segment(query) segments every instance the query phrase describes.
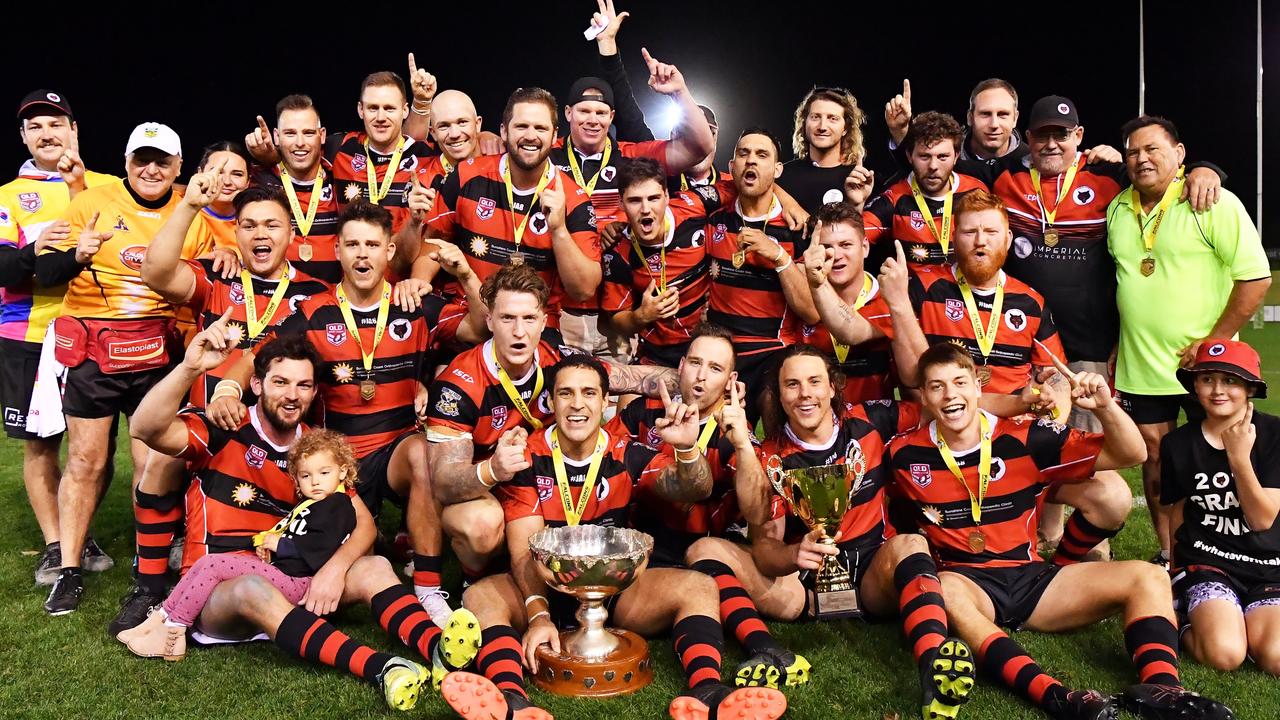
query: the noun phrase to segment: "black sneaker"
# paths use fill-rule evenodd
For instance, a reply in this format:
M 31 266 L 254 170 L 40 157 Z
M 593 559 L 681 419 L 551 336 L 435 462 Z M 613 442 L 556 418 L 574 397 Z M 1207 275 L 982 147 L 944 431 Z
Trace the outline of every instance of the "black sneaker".
M 121 609 L 108 626 L 108 632 L 110 636 L 115 637 L 124 631 L 136 627 L 146 620 L 152 608 L 162 603 L 166 597 L 151 592 L 135 584 L 120 600 Z
M 1154 554 L 1149 561 L 1152 564 L 1158 565 L 1166 570 L 1169 568 L 1169 558 L 1163 549 Z
M 114 560 L 108 555 L 102 549 L 92 537 L 88 537 L 83 550 L 81 567 L 85 570 L 91 572 L 104 572 L 109 570 L 114 567 Z
M 58 578 L 61 568 L 61 554 L 59 541 L 47 544 L 34 571 L 35 582 L 39 586 L 52 586 Z
M 44 604 L 45 612 L 51 616 L 59 616 L 71 613 L 78 609 L 83 591 L 83 585 L 81 573 L 79 568 L 65 568 L 59 574 Z
M 738 666 L 735 672 L 735 686 L 740 687 L 766 687 L 777 689 L 781 686 L 794 686 L 808 683 L 811 667 L 806 658 L 783 648 L 779 647 L 765 649 L 751 656 Z
M 1234 720 L 1234 714 L 1227 706 L 1181 687 L 1146 683 L 1131 686 L 1124 691 L 1124 705 L 1128 711 L 1147 720 Z
M 1056 720 L 1116 720 L 1119 710 L 1119 704 L 1114 697 L 1091 690 L 1071 690 L 1066 695 L 1065 702 L 1048 713 Z

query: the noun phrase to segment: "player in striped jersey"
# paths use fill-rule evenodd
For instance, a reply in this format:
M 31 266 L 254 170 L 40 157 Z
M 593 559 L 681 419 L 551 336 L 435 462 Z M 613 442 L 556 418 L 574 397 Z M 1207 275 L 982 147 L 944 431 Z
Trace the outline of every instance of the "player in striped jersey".
M 447 701 L 467 720 L 501 717 L 523 720 L 550 717 L 532 706 L 525 691 L 519 660 L 523 654 L 533 674 L 538 672 L 537 649 L 544 645 L 559 651 L 559 627 L 570 623 L 576 603 L 568 596 L 554 592 L 549 599 L 528 546 L 531 537 L 542 528 L 584 524 L 625 526 L 636 485 L 649 485 L 673 502 L 694 502 L 706 496 L 712 485 L 710 464 L 696 447 L 699 430 L 697 409 L 663 395 L 665 413 L 657 428 L 664 449 L 656 449 L 600 428 L 610 378 L 602 361 L 576 353 L 556 363 L 551 380 L 554 424 L 518 439 L 517 445 L 528 460 L 498 492 L 506 513 L 508 546 L 512 557 L 512 573 L 489 577 L 468 589 L 463 602 L 479 618 L 484 638 L 477 669 L 483 677 L 458 673 L 447 678 L 443 692 Z M 777 718 L 786 707 L 785 698 L 774 689 L 748 688 L 732 691 L 719 681 L 723 638 L 717 610 L 715 584 L 706 576 L 682 568 L 649 568 L 612 601 L 611 621 L 619 626 L 648 634 L 670 627 L 676 654 L 685 672 L 689 690 L 671 702 L 670 717 L 680 720 L 709 717 Z
M 1182 689 L 1178 671 L 1178 636 L 1168 575 L 1159 567 L 1142 561 L 1074 564 L 1062 567 L 1043 562 L 1035 552 L 1038 505 L 1046 490 L 1060 495 L 1072 485 L 1090 484 L 1094 470 L 1127 467 L 1142 462 L 1147 448 L 1135 424 L 1113 399 L 1104 378 L 1094 373 L 1073 373 L 1059 362 L 1056 368 L 1070 381 L 1073 404 L 1093 411 L 1103 425 L 1104 434 L 1081 432 L 1049 420 L 999 419 L 977 408 L 980 391 L 972 358 L 959 348 L 944 343 L 930 348 L 919 361 L 924 406 L 937 420 L 891 442 L 895 492 L 910 501 L 938 560 L 949 617 L 958 634 L 977 649 L 979 665 L 1055 718 L 1113 718 L 1120 699 L 1089 691 L 1070 690 L 1044 672 L 999 626 L 1055 632 L 1091 625 L 1122 610 L 1125 647 L 1138 672 L 1139 684 L 1124 691 L 1126 708 L 1147 718 L 1231 718 L 1226 707 Z M 1076 512 L 1094 512 L 1086 504 Z
M 112 176 L 86 170 L 78 152 L 78 130 L 69 102 L 56 91 L 41 89 L 27 94 L 19 104 L 20 134 L 30 154 L 15 179 L 0 188 L 0 324 L 0 403 L 3 407 L 5 433 L 10 438 L 23 441 L 23 473 L 28 499 L 43 537 L 44 549 L 35 569 L 36 585 L 51 585 L 56 578 L 60 560 L 57 502 L 59 475 L 58 454 L 62 433 L 44 439 L 25 429 L 45 331 L 61 307 L 66 284 L 42 286 L 34 281 L 36 255 L 45 248 L 69 237 L 70 225 L 61 217 L 76 192 L 117 180 Z M 104 570 L 109 559 L 91 539 L 86 544 L 86 568 Z

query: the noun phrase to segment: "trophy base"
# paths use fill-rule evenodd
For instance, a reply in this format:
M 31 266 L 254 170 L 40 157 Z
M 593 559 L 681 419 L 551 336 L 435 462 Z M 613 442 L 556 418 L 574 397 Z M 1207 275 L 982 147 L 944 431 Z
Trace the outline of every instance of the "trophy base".
M 860 607 L 856 589 L 826 590 L 819 590 L 806 588 L 811 616 L 820 620 L 857 619 L 863 617 L 863 612 Z
M 607 632 L 615 635 L 621 644 L 604 658 L 590 658 L 554 653 L 544 646 L 537 650 L 539 670 L 534 677 L 534 683 L 543 690 L 556 695 L 579 697 L 609 697 L 633 693 L 651 684 L 653 677 L 647 642 L 636 633 L 616 628 L 606 628 Z M 561 644 L 563 648 L 570 631 L 561 632 Z

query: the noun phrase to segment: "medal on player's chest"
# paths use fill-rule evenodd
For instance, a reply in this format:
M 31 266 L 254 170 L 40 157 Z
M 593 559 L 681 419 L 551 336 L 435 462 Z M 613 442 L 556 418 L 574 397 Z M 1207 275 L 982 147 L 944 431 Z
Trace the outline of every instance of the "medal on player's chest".
M 298 257 L 303 262 L 310 262 L 313 257 L 313 248 L 309 242 L 303 242 L 298 249 Z
M 511 265 L 522 265 L 525 261 L 525 256 L 523 252 L 517 250 L 512 252 L 509 259 Z
M 736 268 L 741 268 L 745 262 L 746 256 L 746 251 L 740 248 L 734 252 L 732 256 L 732 265 Z
M 980 444 L 979 449 L 977 488 L 973 488 L 966 479 L 953 452 L 948 447 L 941 430 L 937 430 L 936 444 L 942 459 L 953 476 L 965 490 L 970 500 L 970 512 L 974 525 L 967 537 L 967 543 L 971 552 L 978 554 L 985 552 L 987 545 L 987 538 L 980 528 L 984 502 L 989 484 L 992 464 L 992 429 L 986 415 L 979 411 Z
M 1140 271 L 1143 276 L 1150 277 L 1155 271 L 1156 263 L 1155 258 L 1151 256 L 1148 256 L 1143 258 L 1140 264 Z
M 976 554 L 980 554 L 984 552 L 986 548 L 986 539 L 985 534 L 977 530 L 973 530 L 968 537 L 968 545 L 971 551 Z
M 1044 233 L 1044 244 L 1048 247 L 1052 248 L 1057 246 L 1060 239 L 1058 231 L 1050 226 Z
M 985 387 L 991 382 L 993 374 L 992 368 L 986 365 L 982 365 L 976 367 L 976 373 L 980 386 Z
M 360 390 L 360 394 L 362 401 L 368 403 L 374 399 L 376 391 L 376 382 L 370 377 L 366 377 L 360 381 L 359 386 Z

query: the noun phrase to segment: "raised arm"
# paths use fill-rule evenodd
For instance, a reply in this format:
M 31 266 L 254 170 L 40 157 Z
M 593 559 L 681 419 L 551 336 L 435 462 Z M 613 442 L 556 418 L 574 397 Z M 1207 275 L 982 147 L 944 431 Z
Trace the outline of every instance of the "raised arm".
M 431 122 L 431 103 L 437 90 L 437 82 L 435 77 L 424 69 L 417 66 L 414 53 L 410 52 L 408 56 L 409 81 L 412 95 L 411 110 L 403 125 L 403 130 L 406 135 L 419 141 L 426 142 L 429 137 Z
M 206 171 L 192 176 L 181 202 L 153 239 L 145 254 L 141 270 L 141 278 L 149 287 L 171 303 L 180 304 L 190 299 L 196 284 L 195 273 L 182 260 L 182 250 L 188 232 L 199 211 L 211 204 L 216 195 L 223 162 Z
M 530 466 L 524 448 L 529 433 L 522 427 L 509 429 L 500 438 L 492 457 L 473 464 L 474 447 L 470 436 L 459 436 L 454 430 L 438 426 L 430 426 L 427 437 L 431 440 L 428 450 L 428 461 L 435 495 L 442 504 L 449 505 L 477 499 L 489 493 L 496 484 L 510 481 L 516 473 Z
M 660 394 L 665 410 L 664 416 L 655 421 L 655 430 L 663 442 L 674 447 L 676 459 L 661 469 L 656 484 L 656 490 L 659 495 L 674 503 L 691 503 L 703 500 L 710 496 L 713 482 L 711 469 L 706 457 L 697 447 L 698 436 L 700 429 L 697 406 L 674 401 L 665 386 L 660 386 Z
M 814 242 L 804 253 L 805 275 L 812 293 L 812 299 L 819 317 L 832 337 L 839 342 L 851 345 L 858 345 L 880 336 L 879 330 L 841 299 L 828 279 L 834 260 L 834 250 Z
M 1073 401 L 1076 407 L 1092 411 L 1102 426 L 1104 441 L 1095 464 L 1096 470 L 1110 470 L 1130 467 L 1143 463 L 1147 457 L 1145 441 L 1133 420 L 1113 399 L 1110 389 L 1102 376 L 1095 373 L 1074 373 L 1056 357 L 1052 357 L 1055 368 L 1070 382 Z
M 653 90 L 669 97 L 680 109 L 680 132 L 673 132 L 671 141 L 667 144 L 665 162 L 669 173 L 678 174 L 694 166 L 715 150 L 715 142 L 708 122 L 689 91 L 681 72 L 673 65 L 662 63 L 651 56 L 645 48 L 641 50 L 649 70 L 649 85 Z
M 615 13 L 613 0 L 597 0 L 598 10 L 593 15 L 591 25 L 595 28 L 601 28 L 596 38 L 602 77 L 607 81 L 613 90 L 615 106 L 614 126 L 619 140 L 638 142 L 654 140 L 654 136 L 646 124 L 643 112 L 636 101 L 624 64 L 618 51 L 616 37 L 622 23 L 629 16 L 629 12 Z
M 662 391 L 675 392 L 678 388 L 678 374 L 676 369 L 653 365 L 621 365 L 602 357 L 608 370 L 610 394 L 636 394 L 660 399 Z
M 558 273 L 566 291 L 574 300 L 584 301 L 595 295 L 603 276 L 600 260 L 589 257 L 575 239 L 568 225 L 566 215 L 566 199 L 561 174 L 557 171 L 556 177 L 541 194 L 540 200 L 552 239 L 552 246 Z
M 228 310 L 223 316 L 195 336 L 186 351 L 182 362 L 151 389 L 143 398 L 129 423 L 131 436 L 156 451 L 171 456 L 177 456 L 187 448 L 188 436 L 186 426 L 178 417 L 179 410 L 185 405 L 191 387 L 204 373 L 216 368 L 226 360 L 234 348 L 234 344 L 228 336 L 226 325 L 232 310 Z

